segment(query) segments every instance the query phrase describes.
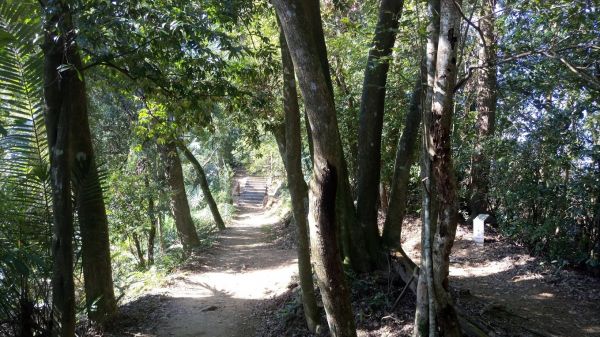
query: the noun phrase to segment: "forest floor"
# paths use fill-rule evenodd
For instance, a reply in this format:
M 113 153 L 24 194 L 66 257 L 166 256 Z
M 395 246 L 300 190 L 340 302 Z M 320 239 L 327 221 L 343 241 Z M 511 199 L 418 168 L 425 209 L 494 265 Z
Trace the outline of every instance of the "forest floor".
M 282 220 L 276 203 L 270 211 L 257 207 L 242 207 L 228 229 L 221 233 L 218 242 L 213 248 L 193 256 L 185 266 L 170 276 L 164 287 L 152 290 L 144 296 L 122 307 L 122 317 L 107 336 L 173 336 L 180 337 L 203 336 L 226 337 L 294 337 L 315 336 L 306 330 L 296 280 L 296 262 L 293 224 Z M 531 256 L 522 248 L 487 228 L 485 246 L 478 246 L 470 240 L 470 228 L 459 226 L 452 254 L 450 271 L 452 292 L 456 303 L 464 314 L 474 319 L 493 336 L 547 337 L 552 336 L 600 336 L 600 280 Z M 392 304 L 402 289 L 403 283 L 393 272 L 383 271 L 366 276 L 348 275 L 353 288 L 352 299 L 359 337 L 389 337 L 410 336 L 413 328 L 415 297 L 409 290 L 393 310 Z M 420 241 L 420 225 L 418 219 L 408 219 L 403 226 L 403 247 L 415 261 L 419 261 Z
M 486 226 L 485 244 L 481 246 L 471 241 L 471 228 L 459 225 L 454 246 L 451 255 L 450 282 L 456 304 L 469 316 L 476 318 L 487 330 L 492 332 L 497 336 L 600 336 L 600 279 L 589 276 L 577 271 L 562 267 L 555 262 L 550 264 L 546 259 L 530 256 L 524 247 L 520 246 L 498 234 L 494 229 Z M 420 221 L 413 219 L 403 229 L 403 246 L 414 260 L 419 261 L 420 245 Z
M 600 280 L 529 255 L 526 249 L 501 236 L 491 228 L 486 228 L 485 244 L 480 246 L 471 241 L 471 230 L 465 226 L 459 226 L 451 257 L 450 280 L 453 297 L 460 311 L 475 321 L 488 332 L 490 337 L 510 336 L 519 337 L 538 337 L 561 336 L 571 337 L 600 336 Z M 353 286 L 352 299 L 359 337 L 390 337 L 411 336 L 414 317 L 415 297 L 409 290 L 402 298 L 398 306 L 392 310 L 393 304 L 405 284 L 397 277 L 385 271 L 367 276 L 349 275 Z M 306 337 L 312 336 L 304 326 L 301 308 L 294 289 L 273 300 L 271 305 L 261 311 L 263 325 L 256 337 L 270 337 L 283 336 Z M 415 218 L 405 220 L 402 236 L 403 246 L 409 256 L 417 263 L 420 259 L 420 220 Z
M 260 207 L 245 206 L 239 209 L 237 214 L 226 230 L 220 233 L 217 244 L 210 249 L 191 257 L 185 267 L 170 275 L 164 287 L 152 290 L 143 296 L 121 308 L 121 317 L 110 330 L 109 336 L 165 336 L 188 337 L 197 336 L 232 337 L 251 336 L 258 322 L 253 315 L 258 304 L 285 293 L 297 269 L 295 250 L 283 249 L 271 240 L 269 228 L 282 220 L 274 206 L 271 210 L 264 210 Z

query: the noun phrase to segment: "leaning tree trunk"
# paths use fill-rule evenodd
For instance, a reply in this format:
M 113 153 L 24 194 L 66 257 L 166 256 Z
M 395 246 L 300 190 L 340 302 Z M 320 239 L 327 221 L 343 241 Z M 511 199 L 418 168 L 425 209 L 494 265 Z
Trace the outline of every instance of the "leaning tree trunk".
M 439 28 L 436 33 L 434 23 L 430 36 L 438 36 L 437 54 L 435 58 L 435 72 L 431 108 L 424 117 L 425 172 L 424 211 L 423 224 L 422 275 L 427 287 L 419 287 L 415 336 L 434 336 L 438 334 L 445 336 L 461 336 L 458 318 L 449 293 L 449 256 L 454 241 L 457 223 L 457 207 L 456 184 L 453 170 L 451 144 L 451 135 L 453 111 L 453 94 L 456 82 L 456 52 L 458 41 L 460 16 L 458 8 L 460 1 L 450 0 L 441 0 L 439 10 Z M 437 205 L 437 210 L 433 213 L 430 206 L 434 201 Z M 438 218 L 437 224 L 433 225 L 436 213 Z M 433 70 L 428 62 L 428 74 Z M 429 321 L 425 330 L 424 319 Z M 435 8 L 436 4 L 432 1 L 431 7 Z M 421 302 L 428 300 L 427 306 Z M 422 296 L 426 290 L 427 296 Z M 428 61 L 430 56 L 428 47 Z M 421 279 L 419 286 L 423 283 Z M 428 75 L 428 85 L 430 80 Z
M 381 143 L 387 79 L 389 64 L 403 6 L 403 0 L 382 0 L 380 5 L 379 16 L 371 49 L 370 49 L 364 77 L 359 118 L 358 149 L 358 183 L 357 216 L 365 235 L 368 253 L 373 267 L 382 263 L 379 232 L 377 221 L 378 209 L 377 204 L 381 165 Z
M 342 256 L 352 267 L 356 272 L 363 272 L 371 270 L 370 259 L 366 252 L 366 239 L 357 218 L 351 189 L 346 161 L 344 157 L 342 144 L 336 117 L 335 128 L 331 132 L 335 139 L 331 145 L 335 145 L 334 153 L 339 161 L 336 205 L 337 209 L 337 228 L 339 239 L 342 244 Z M 333 88 L 331 76 L 320 13 L 320 2 L 316 0 L 303 0 L 303 6 L 305 10 L 304 22 L 307 34 L 306 38 L 310 38 L 314 43 L 316 47 L 314 56 L 318 58 L 319 64 L 328 91 L 333 99 Z M 313 167 L 315 162 L 316 148 L 316 138 L 320 136 L 313 134 L 320 128 L 315 128 L 314 122 L 311 118 L 309 109 L 305 103 L 313 142 Z M 335 117 L 335 105 L 332 111 Z M 305 96 L 304 90 L 300 90 Z
M 472 157 L 471 178 L 471 196 L 470 200 L 471 218 L 475 218 L 479 214 L 489 212 L 488 196 L 490 165 L 490 160 L 485 151 L 485 144 L 493 135 L 495 127 L 495 118 L 497 98 L 497 86 L 496 43 L 494 31 L 496 0 L 484 0 L 482 3 L 481 18 L 478 24 L 484 39 L 480 41 L 479 58 L 480 66 L 477 78 L 477 85 L 476 108 L 478 113 L 476 127 L 477 136 Z
M 312 131 L 314 151 L 313 172 L 309 196 L 309 221 L 313 259 L 319 287 L 321 292 L 329 326 L 332 336 L 337 337 L 356 336 L 350 298 L 350 291 L 345 278 L 337 238 L 338 232 L 336 215 L 349 210 L 338 208 L 338 190 L 339 175 L 345 173 L 331 82 L 320 56 L 324 54 L 325 47 L 322 35 L 322 29 L 314 29 L 321 26 L 318 2 L 311 0 L 292 2 L 285 0 L 273 0 L 274 4 L 285 35 L 303 96 Z
M 295 222 L 297 226 L 298 244 L 297 250 L 299 275 L 302 292 L 302 300 L 305 317 L 309 331 L 315 333 L 320 320 L 313 283 L 312 268 L 310 257 L 310 244 L 308 235 L 307 211 L 305 201 L 308 197 L 306 183 L 302 172 L 301 153 L 301 124 L 300 115 L 293 64 L 283 32 L 280 32 L 280 42 L 282 58 L 283 80 L 284 131 L 283 143 L 284 147 L 283 156 L 292 202 L 292 206 Z
M 191 162 L 193 166 L 196 170 L 198 177 L 198 182 L 202 190 L 204 196 L 210 209 L 212 215 L 216 225 L 219 230 L 225 230 L 225 225 L 223 220 L 218 209 L 218 206 L 212 195 L 208 181 L 206 175 L 202 166 L 189 149 L 184 145 L 180 145 L 180 148 L 183 152 L 185 157 Z
M 52 189 L 53 223 L 53 232 L 52 255 L 53 260 L 52 287 L 52 305 L 53 321 L 51 333 L 53 337 L 71 337 L 75 335 L 75 300 L 73 274 L 73 212 L 71 198 L 71 178 L 72 156 L 69 141 L 72 124 L 72 116 L 77 110 L 82 108 L 80 101 L 69 99 L 73 96 L 78 97 L 83 87 L 78 77 L 76 69 L 67 69 L 59 73 L 58 68 L 67 62 L 67 56 L 74 52 L 74 34 L 72 29 L 61 30 L 57 28 L 57 23 L 62 22 L 67 25 L 72 25 L 69 7 L 62 3 L 54 3 L 42 7 L 45 16 L 44 65 L 44 74 L 45 120 L 50 152 L 50 176 Z
M 410 169 L 414 161 L 414 154 L 420 126 L 422 113 L 423 87 L 423 80 L 419 78 L 413 90 L 410 106 L 407 114 L 403 133 L 399 140 L 396 153 L 394 172 L 391 187 L 391 193 L 386 217 L 383 229 L 382 241 L 385 246 L 391 249 L 402 250 L 400 242 L 401 236 L 402 223 L 405 215 L 410 177 Z
M 174 142 L 159 146 L 162 159 L 165 164 L 165 172 L 166 178 L 170 191 L 170 204 L 178 234 L 182 243 L 184 250 L 188 252 L 193 248 L 199 245 L 200 242 L 197 233 L 191 214 L 189 205 L 185 189 L 183 173 L 180 159 L 177 152 L 177 148 Z

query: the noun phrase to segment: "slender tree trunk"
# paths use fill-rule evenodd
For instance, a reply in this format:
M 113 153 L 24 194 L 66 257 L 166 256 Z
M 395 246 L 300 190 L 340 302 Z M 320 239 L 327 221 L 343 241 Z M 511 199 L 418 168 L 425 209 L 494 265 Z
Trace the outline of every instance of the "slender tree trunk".
M 352 92 L 347 84 L 346 77 L 342 63 L 339 58 L 334 56 L 333 59 L 333 70 L 332 74 L 334 82 L 339 91 L 344 98 L 346 98 L 347 104 L 347 113 L 352 114 L 358 113 L 356 112 L 357 106 Z M 358 139 L 355 137 L 347 137 L 346 139 L 348 152 L 345 157 L 347 166 L 349 171 L 349 178 L 352 182 L 357 171 L 358 145 Z M 354 122 L 350 117 L 342 121 L 343 123 L 342 128 L 350 133 L 358 132 L 358 124 Z M 351 184 L 351 189 L 353 193 L 353 199 L 356 195 L 356 188 L 355 184 Z
M 399 140 L 395 160 L 394 173 L 391 186 L 391 192 L 386 219 L 384 225 L 382 239 L 384 245 L 389 248 L 398 250 L 402 250 L 400 242 L 401 237 L 402 223 L 405 215 L 408 193 L 408 187 L 410 179 L 410 169 L 414 161 L 414 155 L 416 142 L 418 137 L 422 114 L 423 92 L 423 80 L 419 78 L 413 90 L 410 107 L 407 114 L 403 133 Z
M 141 268 L 145 268 L 146 267 L 146 263 L 141 245 L 141 243 L 137 234 L 138 233 L 132 233 L 132 239 L 134 243 L 135 252 L 137 256 L 138 260 L 138 263 Z
M 434 299 L 431 289 L 433 285 L 431 261 L 431 227 L 435 227 L 435 221 L 437 217 L 437 212 L 431 197 L 434 193 L 435 184 L 433 182 L 433 176 L 431 172 L 431 156 L 433 140 L 430 133 L 431 119 L 431 111 L 436 64 L 437 51 L 439 35 L 439 18 L 440 4 L 439 0 L 429 0 L 428 8 L 429 23 L 427 29 L 427 44 L 425 54 L 425 73 L 427 85 L 423 102 L 422 116 L 423 122 L 421 177 L 423 184 L 422 228 L 421 235 L 421 256 L 420 271 L 417 288 L 417 301 L 415 317 L 414 337 L 430 336 L 430 326 L 435 330 L 435 315 L 431 315 L 435 310 L 435 303 L 429 299 Z
M 147 190 L 148 196 L 148 216 L 150 223 L 150 228 L 148 236 L 148 248 L 147 254 L 148 266 L 154 265 L 154 251 L 157 231 L 158 223 L 158 219 L 156 214 L 155 203 L 153 196 L 149 192 L 150 188 L 150 184 L 148 176 L 146 174 L 145 179 L 145 186 Z
M 152 167 L 154 169 L 152 173 L 155 180 L 158 182 L 159 186 L 156 203 L 156 213 L 155 215 L 157 223 L 158 246 L 160 254 L 165 252 L 166 246 L 164 235 L 165 217 L 165 201 L 168 200 L 165 192 L 166 180 L 166 172 L 164 164 L 160 163 L 161 155 L 155 157 Z M 157 146 L 157 150 L 160 154 L 160 146 Z
M 201 165 L 190 150 L 186 146 L 182 144 L 180 148 L 183 152 L 184 156 L 191 162 L 193 166 L 196 170 L 198 177 L 198 181 L 211 212 L 216 225 L 219 230 L 225 229 L 225 225 L 223 220 L 218 209 L 218 206 L 212 195 L 208 181 L 205 174 L 204 170 Z
M 477 137 L 472 158 L 471 177 L 471 197 L 470 201 L 471 219 L 479 214 L 489 212 L 488 194 L 489 184 L 490 161 L 485 151 L 485 142 L 493 136 L 495 125 L 495 118 L 497 99 L 497 88 L 496 43 L 494 31 L 496 0 L 482 0 L 481 18 L 479 24 L 484 40 L 480 42 L 479 57 L 480 62 L 477 80 L 476 108 L 478 112 L 476 127 L 477 131 Z
M 380 240 L 377 222 L 377 211 L 378 189 L 380 181 L 381 159 L 381 140 L 386 91 L 387 73 L 401 13 L 403 6 L 403 0 L 382 0 L 379 11 L 379 17 L 372 46 L 370 50 L 365 71 L 360 109 L 358 141 L 358 184 L 357 215 L 362 229 L 365 235 L 368 252 L 372 265 L 378 265 L 383 261 L 380 249 Z
M 75 300 L 73 274 L 73 211 L 71 199 L 71 178 L 72 156 L 69 141 L 72 124 L 72 116 L 76 109 L 80 109 L 80 102 L 68 99 L 74 94 L 78 94 L 82 87 L 76 69 L 68 69 L 59 73 L 58 68 L 66 62 L 65 57 L 74 51 L 70 49 L 75 48 L 72 30 L 57 30 L 57 22 L 62 21 L 66 24 L 71 24 L 71 18 L 68 6 L 59 2 L 42 7 L 45 16 L 44 67 L 44 94 L 46 107 L 45 114 L 46 127 L 50 152 L 50 176 L 52 187 L 53 225 L 52 256 L 53 260 L 52 287 L 52 310 L 53 316 L 52 337 L 72 337 L 75 333 Z M 71 46 L 66 51 L 64 46 Z
M 165 217 L 163 213 L 161 212 L 160 211 L 157 217 L 157 227 L 159 246 L 159 251 L 163 254 L 166 249 L 166 244 L 164 238 L 164 229 Z
M 423 222 L 424 242 L 422 253 L 425 262 L 423 275 L 427 280 L 428 315 L 420 311 L 425 306 L 417 304 L 417 308 L 420 318 L 428 317 L 428 332 L 423 329 L 422 319 L 416 323 L 415 336 L 434 336 L 438 334 L 445 336 L 461 336 L 460 328 L 449 291 L 448 277 L 450 252 L 454 241 L 457 223 L 457 209 L 456 186 L 452 162 L 451 135 L 453 108 L 453 94 L 456 81 L 456 52 L 458 44 L 460 15 L 457 6 L 461 5 L 460 1 L 450 0 L 440 0 L 439 29 L 437 34 L 430 32 L 433 36 L 438 35 L 437 54 L 435 60 L 435 79 L 433 85 L 432 103 L 426 119 L 424 116 L 425 164 L 424 218 Z M 439 211 L 430 213 L 429 204 L 435 195 Z M 435 227 L 431 225 L 435 212 L 439 215 Z M 435 184 L 435 194 L 430 188 Z M 424 300 L 419 295 L 417 300 Z M 427 179 L 433 177 L 433 182 Z M 428 66 L 428 72 L 432 70 Z
M 152 215 L 154 217 L 150 218 L 151 224 L 148 237 L 148 249 L 147 253 L 148 265 L 149 266 L 153 265 L 155 261 L 154 254 L 155 245 L 157 229 L 157 220 L 156 216 Z
M 185 251 L 187 251 L 199 245 L 200 242 L 197 233 L 191 214 L 189 205 L 185 189 L 184 181 L 181 163 L 175 143 L 173 142 L 161 146 L 160 150 L 162 159 L 165 164 L 165 172 L 166 178 L 170 191 L 170 203 L 175 222 L 176 227 Z
M 300 114 L 295 79 L 295 75 L 292 61 L 283 32 L 280 32 L 280 42 L 282 58 L 283 78 L 284 133 L 282 141 L 284 147 L 282 156 L 286 169 L 292 203 L 294 218 L 297 225 L 298 245 L 297 249 L 300 284 L 302 291 L 302 301 L 306 320 L 309 331 L 315 333 L 320 319 L 313 285 L 312 268 L 310 257 L 310 247 L 307 217 L 307 211 L 305 201 L 308 197 L 306 183 L 302 172 L 301 157 L 301 127 Z
M 329 326 L 332 336 L 337 337 L 356 336 L 350 298 L 350 291 L 345 278 L 337 238 L 337 214 L 350 214 L 354 212 L 351 198 L 347 194 L 345 202 L 350 201 L 350 208 L 339 208 L 338 182 L 345 180 L 345 190 L 349 187 L 345 170 L 330 78 L 320 56 L 323 55 L 325 47 L 322 34 L 318 36 L 322 29 L 314 29 L 321 27 L 318 1 L 308 0 L 291 3 L 285 0 L 273 0 L 285 35 L 303 96 L 312 131 L 314 150 L 313 173 L 309 197 L 309 221 L 313 259 L 319 287 L 321 292 Z M 344 179 L 339 179 L 338 174 L 345 175 Z

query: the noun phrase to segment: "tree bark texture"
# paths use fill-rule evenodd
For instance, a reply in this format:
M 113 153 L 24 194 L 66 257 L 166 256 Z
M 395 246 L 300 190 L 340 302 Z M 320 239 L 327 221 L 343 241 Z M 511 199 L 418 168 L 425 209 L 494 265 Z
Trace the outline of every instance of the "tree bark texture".
M 278 151 L 283 162 L 285 167 L 287 168 L 286 163 L 286 143 L 285 126 L 285 122 L 280 122 L 273 125 L 272 129 L 272 133 L 276 141 L 278 147 Z M 284 111 L 285 109 L 285 100 L 284 103 Z
M 429 336 L 430 326 L 435 327 L 435 316 L 430 321 L 430 298 L 428 288 L 432 287 L 432 269 L 430 263 L 431 251 L 430 247 L 431 239 L 431 213 L 437 214 L 432 206 L 431 197 L 435 186 L 432 182 L 433 178 L 431 171 L 431 157 L 433 153 L 433 140 L 430 133 L 432 100 L 435 77 L 436 62 L 439 33 L 439 18 L 440 4 L 439 0 L 429 0 L 427 11 L 429 19 L 427 30 L 427 41 L 424 64 L 426 81 L 427 85 L 423 99 L 423 119 L 421 176 L 423 183 L 423 205 L 428 207 L 423 207 L 422 213 L 423 227 L 421 233 L 421 256 L 420 271 L 417 286 L 417 301 L 413 337 Z
M 471 218 L 475 217 L 479 214 L 489 212 L 488 194 L 489 185 L 490 160 L 485 151 L 485 142 L 494 135 L 497 98 L 497 66 L 496 43 L 494 31 L 495 17 L 495 8 L 496 0 L 483 0 L 479 24 L 484 40 L 480 42 L 479 57 L 480 66 L 477 76 L 477 89 L 476 102 L 477 116 L 476 129 L 477 135 L 474 147 L 474 153 L 471 159 L 472 164 L 471 171 L 471 196 L 470 200 Z
M 460 15 L 459 11 L 460 1 L 448 0 L 441 0 L 439 4 L 439 27 L 436 34 L 436 22 L 431 24 L 430 37 L 437 37 L 437 52 L 435 56 L 435 68 L 431 67 L 431 57 L 429 45 L 427 59 L 428 83 L 430 85 L 431 73 L 435 69 L 431 100 L 431 108 L 424 116 L 424 179 L 425 185 L 424 192 L 423 243 L 422 254 L 424 262 L 422 276 L 426 282 L 426 287 L 419 286 L 419 291 L 427 291 L 427 296 L 418 293 L 418 302 L 428 298 L 428 304 L 418 303 L 415 336 L 461 336 L 458 318 L 449 293 L 448 277 L 450 252 L 454 241 L 457 222 L 457 208 L 456 185 L 452 163 L 451 136 L 453 109 L 453 95 L 456 82 L 457 65 L 456 54 L 458 43 Z M 431 12 L 435 12 L 436 3 L 431 2 Z M 438 220 L 435 224 L 433 219 L 437 215 Z M 434 202 L 436 207 L 430 207 Z M 426 319 L 429 324 L 423 324 Z
M 48 48 L 49 54 L 57 53 L 52 64 L 47 64 L 46 76 L 54 81 L 52 85 L 57 85 L 57 95 L 62 95 L 59 105 L 68 106 L 69 131 L 69 140 L 65 145 L 69 149 L 63 149 L 68 155 L 69 167 L 73 175 L 69 174 L 74 192 L 82 242 L 82 261 L 87 308 L 90 320 L 103 323 L 116 312 L 116 302 L 114 294 L 107 219 L 102 190 L 96 164 L 88 118 L 86 90 L 81 59 L 75 43 L 74 29 L 69 6 L 60 1 L 47 6 L 45 10 L 54 14 L 49 21 L 56 20 L 58 30 L 54 46 Z M 49 31 L 56 29 L 51 26 L 47 26 Z M 66 193 L 70 193 L 71 185 Z M 55 132 L 51 128 L 48 132 Z
M 414 161 L 414 154 L 422 117 L 423 85 L 423 81 L 419 78 L 413 90 L 410 106 L 406 117 L 404 129 L 398 143 L 395 160 L 394 172 L 391 186 L 390 199 L 386 209 L 388 209 L 383 229 L 382 240 L 385 246 L 392 249 L 401 250 L 400 241 L 401 237 L 402 223 L 405 215 L 408 193 L 408 186 L 410 178 L 410 169 Z
M 65 32 L 69 47 L 60 46 L 57 42 L 54 48 L 63 48 L 58 52 L 63 54 L 63 59 L 57 59 L 58 64 L 54 70 L 55 74 L 53 78 L 59 83 L 59 94 L 63 95 L 61 104 L 70 106 L 70 113 L 68 117 L 71 125 L 68 146 L 70 155 L 70 166 L 73 173 L 72 179 L 82 243 L 82 262 L 87 309 L 90 320 L 102 323 L 116 313 L 116 302 L 113 286 L 108 225 L 102 189 L 96 164 L 88 118 L 86 90 L 81 59 L 74 40 L 74 30 L 68 6 L 60 2 L 56 6 L 64 20 L 60 23 L 61 29 Z M 57 67 L 69 65 L 68 70 L 57 73 Z M 66 73 L 73 77 L 65 78 Z
M 320 17 L 319 0 L 305 0 L 300 3 L 279 3 L 290 8 L 292 15 L 304 21 L 301 25 L 301 32 L 294 32 L 294 39 L 302 43 L 297 47 L 291 42 L 285 27 L 287 23 L 280 17 L 284 26 L 284 30 L 304 100 L 313 140 L 313 167 L 324 164 L 317 159 L 319 155 L 331 157 L 331 162 L 337 164 L 338 189 L 337 198 L 338 232 L 343 236 L 343 256 L 357 272 L 363 272 L 372 269 L 369 262 L 369 256 L 365 254 L 366 248 L 365 238 L 357 219 L 350 186 L 348 179 L 348 173 L 344 157 L 333 97 L 332 85 Z M 303 11 L 295 9 L 302 7 Z
M 283 142 L 284 146 L 283 156 L 292 202 L 292 210 L 297 227 L 298 245 L 297 250 L 300 285 L 302 290 L 302 301 L 306 320 L 309 331 L 314 333 L 317 329 L 320 319 L 313 285 L 312 268 L 310 257 L 310 247 L 306 205 L 304 200 L 308 198 L 307 187 L 302 170 L 301 155 L 301 126 L 300 113 L 293 64 L 283 32 L 280 32 L 280 42 L 282 58 L 283 78 L 283 102 L 285 123 Z
M 208 181 L 206 175 L 202 166 L 189 149 L 186 146 L 182 145 L 180 147 L 183 152 L 185 157 L 191 162 L 197 173 L 198 177 L 198 181 L 211 212 L 216 225 L 219 230 L 225 229 L 225 225 L 223 220 L 218 209 L 218 206 L 212 195 Z
M 404 0 L 381 0 L 378 20 L 372 45 L 369 54 L 364 76 L 359 118 L 358 147 L 358 183 L 357 216 L 366 239 L 367 250 L 373 266 L 380 264 L 383 260 L 380 250 L 380 237 L 377 223 L 378 209 L 377 205 L 381 166 L 381 142 L 385 101 L 387 77 L 392 50 L 395 40 Z
M 192 219 L 189 205 L 185 189 L 184 180 L 180 158 L 177 152 L 177 147 L 173 141 L 164 145 L 160 146 L 160 150 L 162 159 L 165 164 L 165 172 L 166 178 L 170 191 L 170 204 L 178 234 L 182 243 L 184 250 L 188 251 L 193 248 L 199 245 L 199 240 L 193 219 Z
M 45 15 L 44 68 L 45 121 L 50 153 L 50 176 L 52 189 L 53 225 L 52 256 L 53 260 L 52 287 L 52 306 L 53 320 L 51 333 L 53 337 L 71 337 L 75 335 L 75 300 L 73 274 L 73 211 L 71 199 L 71 178 L 72 156 L 69 145 L 69 141 L 72 124 L 72 115 L 74 111 L 81 108 L 79 101 L 68 99 L 73 93 L 77 93 L 82 88 L 75 69 L 68 69 L 59 73 L 58 68 L 66 62 L 65 57 L 69 52 L 64 46 L 76 47 L 70 43 L 74 38 L 71 29 L 56 28 L 58 21 L 70 26 L 71 18 L 68 6 L 62 3 L 55 3 L 51 5 L 45 5 L 42 9 Z
M 320 59 L 320 50 L 325 48 L 324 43 L 318 44 L 319 39 L 315 39 L 309 23 L 320 20 L 318 1 L 309 0 L 293 2 L 285 0 L 273 0 L 274 5 L 281 23 L 294 65 L 299 85 L 303 95 L 312 133 L 314 150 L 313 171 L 309 197 L 309 221 L 313 258 L 319 286 L 322 295 L 328 322 L 333 337 L 356 336 L 350 300 L 350 291 L 346 283 L 337 238 L 338 232 L 336 215 L 345 213 L 355 217 L 352 201 L 349 195 L 342 196 L 344 209 L 339 207 L 340 203 L 338 182 L 345 180 L 345 189 L 349 187 L 347 175 L 341 180 L 337 174 L 344 174 L 343 156 L 330 78 Z M 312 13 L 311 17 L 306 15 Z
M 432 277 L 429 277 L 428 284 L 432 282 L 434 287 L 428 286 L 430 330 L 429 335 L 437 333 L 446 336 L 461 336 L 460 328 L 449 291 L 448 277 L 449 267 L 449 257 L 454 241 L 457 223 L 457 208 L 456 185 L 452 160 L 451 141 L 451 135 L 453 111 L 453 93 L 456 82 L 457 68 L 456 52 L 458 45 L 460 15 L 459 11 L 460 1 L 448 0 L 440 0 L 439 30 L 432 101 L 430 113 L 430 119 L 424 127 L 428 129 L 427 136 L 431 141 L 426 148 L 428 155 L 425 159 L 430 162 L 435 190 L 436 201 L 438 209 L 438 220 L 434 229 L 431 225 L 431 247 Z M 436 319 L 436 324 L 432 327 L 431 320 Z M 425 191 L 426 195 L 432 191 Z M 431 217 L 436 216 L 432 212 Z
M 331 335 L 335 337 L 348 336 L 356 336 L 356 332 L 350 299 L 350 291 L 340 260 L 339 250 L 336 246 L 337 239 L 336 222 L 335 218 L 336 214 L 335 205 L 336 201 L 337 180 L 335 167 L 327 163 L 321 174 L 315 177 L 311 185 L 310 194 L 310 205 L 309 216 L 315 223 L 311 225 L 311 246 L 315 259 L 315 271 L 317 275 L 317 279 L 326 313 Z
M 101 184 L 89 125 L 86 92 L 83 74 L 79 73 L 81 87 L 77 92 L 70 95 L 71 100 L 78 100 L 79 108 L 72 113 L 73 127 L 71 131 L 71 146 L 74 157 L 73 172 L 74 176 L 73 185 L 81 237 L 82 264 L 87 308 L 90 319 L 99 323 L 103 323 L 116 313 L 117 308 L 113 285 L 108 222 Z M 78 52 L 74 50 L 67 58 L 77 69 L 81 69 L 81 60 Z

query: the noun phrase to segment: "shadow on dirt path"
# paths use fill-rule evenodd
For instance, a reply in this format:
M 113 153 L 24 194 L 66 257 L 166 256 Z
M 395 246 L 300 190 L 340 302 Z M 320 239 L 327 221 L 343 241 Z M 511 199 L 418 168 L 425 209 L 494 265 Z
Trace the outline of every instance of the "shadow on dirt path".
M 272 226 L 281 220 L 274 212 L 266 211 L 259 207 L 240 207 L 237 215 L 227 229 L 221 232 L 217 244 L 208 251 L 192 258 L 184 268 L 169 277 L 167 284 L 164 288 L 152 290 L 149 294 L 127 305 L 131 307 L 148 308 L 147 315 L 139 321 L 111 336 L 170 336 L 185 337 L 200 336 L 225 337 L 252 336 L 258 322 L 252 316 L 257 305 L 286 291 L 291 280 L 297 270 L 295 250 L 282 250 L 268 241 L 268 226 Z

